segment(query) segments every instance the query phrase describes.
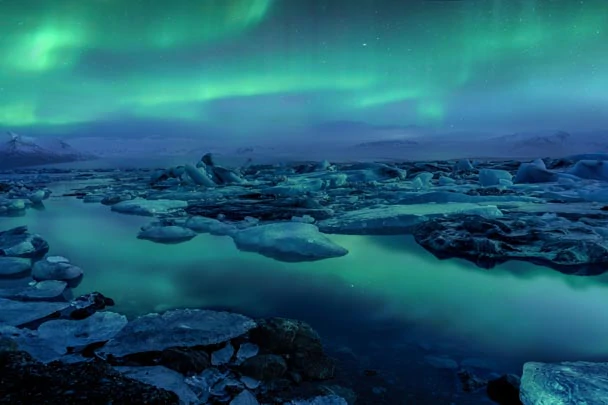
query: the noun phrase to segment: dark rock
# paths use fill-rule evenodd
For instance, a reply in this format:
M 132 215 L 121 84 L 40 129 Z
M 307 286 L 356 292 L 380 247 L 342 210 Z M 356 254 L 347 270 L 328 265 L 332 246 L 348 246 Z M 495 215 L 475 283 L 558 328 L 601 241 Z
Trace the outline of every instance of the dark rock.
M 0 232 L 0 256 L 20 257 L 38 259 L 43 257 L 49 251 L 49 246 L 47 242 L 38 235 L 29 233 L 26 226 L 22 226 Z
M 250 331 L 250 335 L 251 341 L 269 352 L 281 354 L 292 354 L 298 352 L 323 352 L 323 347 L 320 337 L 314 329 L 309 325 L 301 321 L 276 317 L 258 320 L 258 327 Z
M 206 153 L 201 159 L 201 160 L 205 165 L 209 166 L 213 166 L 215 165 L 214 156 L 212 153 Z
M 297 352 L 290 360 L 290 365 L 301 374 L 305 379 L 312 380 L 325 380 L 333 378 L 335 373 L 335 361 L 323 353 Z
M 357 401 L 357 395 L 352 389 L 338 385 L 323 385 L 319 387 L 319 392 L 323 395 L 333 395 L 338 396 L 344 399 L 350 405 L 354 405 Z
M 480 188 L 469 190 L 465 194 L 473 196 L 497 196 L 512 195 L 516 195 L 517 193 L 516 191 L 509 189 L 502 189 L 495 187 L 488 187 L 486 188 Z
M 463 391 L 468 392 L 475 392 L 482 389 L 486 387 L 488 383 L 488 381 L 478 377 L 469 371 L 464 369 L 457 371 L 457 375 L 462 385 Z
M 101 201 L 101 204 L 106 205 L 113 205 L 123 201 L 127 201 L 133 199 L 133 196 L 129 194 L 121 194 L 117 195 L 112 195 L 104 197 Z
M 6 337 L 0 337 L 0 360 L 2 357 L 3 353 L 10 352 L 14 352 L 18 351 L 19 347 L 17 342 L 13 339 Z
M 93 292 L 78 297 L 72 301 L 72 306 L 67 317 L 76 320 L 81 320 L 90 316 L 96 312 L 104 309 L 108 306 L 114 306 L 114 300 L 98 292 Z
M 198 216 L 202 216 L 216 219 L 219 215 L 223 215 L 227 220 L 238 221 L 243 220 L 247 217 L 252 217 L 262 220 L 289 220 L 294 216 L 300 216 L 308 215 L 317 220 L 330 218 L 334 215 L 332 209 L 321 207 L 310 207 L 311 203 L 305 199 L 295 199 L 289 198 L 281 199 L 277 199 L 273 195 L 265 198 L 247 199 L 239 199 L 237 198 L 226 201 L 219 202 L 215 201 L 207 203 L 198 202 L 190 204 L 185 210 L 189 215 Z
M 501 405 L 523 405 L 519 398 L 520 390 L 520 378 L 515 375 L 509 374 L 499 377 L 498 379 L 490 380 L 487 385 L 487 396 L 493 401 Z
M 286 355 L 290 369 L 302 375 L 307 380 L 322 380 L 332 378 L 335 371 L 335 361 L 327 356 L 324 352 L 321 340 L 317 332 L 308 324 L 300 321 L 282 318 L 270 318 L 257 321 L 259 326 L 250 332 L 250 338 L 252 342 L 257 344 L 263 350 L 267 352 Z
M 168 348 L 161 353 L 160 364 L 168 368 L 178 372 L 184 375 L 189 375 L 201 373 L 202 371 L 210 366 L 210 358 L 209 354 L 201 350 L 196 350 L 177 348 Z
M 66 364 L 59 362 L 53 362 L 45 365 L 32 359 L 30 355 L 24 352 L 1 352 L 0 357 L 0 393 L 0 404 L 30 404 L 65 405 L 89 403 L 94 404 L 156 404 L 160 405 L 179 404 L 179 399 L 174 393 L 156 388 L 125 377 L 100 360 L 73 364 Z
M 413 232 L 416 242 L 440 259 L 459 257 L 474 263 L 479 267 L 489 269 L 510 260 L 519 260 L 549 267 L 566 274 L 579 275 L 597 275 L 608 271 L 608 242 L 591 226 L 579 221 L 571 221 L 565 218 L 551 219 L 533 215 L 512 214 L 493 219 L 487 219 L 474 215 L 456 215 L 445 218 L 434 218 L 417 226 Z
M 245 375 L 259 380 L 266 381 L 277 379 L 282 377 L 287 372 L 287 363 L 283 357 L 275 354 L 260 354 L 262 355 L 257 355 L 246 360 L 241 364 L 240 368 L 243 374 Z

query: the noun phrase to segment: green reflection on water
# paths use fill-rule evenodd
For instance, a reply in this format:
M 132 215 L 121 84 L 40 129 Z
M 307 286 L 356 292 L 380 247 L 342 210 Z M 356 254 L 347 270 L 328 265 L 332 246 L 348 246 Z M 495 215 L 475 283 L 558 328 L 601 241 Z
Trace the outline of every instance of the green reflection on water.
M 311 263 L 282 263 L 254 254 L 237 251 L 230 238 L 200 235 L 189 242 L 177 245 L 161 245 L 134 238 L 139 228 L 151 218 L 120 215 L 99 204 L 87 204 L 75 199 L 55 199 L 48 200 L 45 211 L 31 210 L 22 218 L 0 218 L 0 228 L 6 228 L 26 224 L 50 242 L 52 254 L 65 255 L 85 270 L 85 278 L 77 292 L 100 291 L 116 300 L 118 310 L 132 315 L 178 307 L 227 307 L 249 312 L 281 314 L 281 308 L 274 308 L 273 295 L 293 293 L 293 300 L 302 300 L 302 290 L 310 289 L 310 300 L 315 300 L 315 291 L 330 295 L 382 299 L 382 306 L 370 308 L 372 317 L 397 319 L 425 326 L 442 334 L 469 338 L 477 345 L 489 350 L 509 352 L 513 355 L 528 353 L 562 353 L 566 356 L 594 356 L 608 353 L 608 277 L 589 278 L 566 276 L 554 271 L 523 263 L 510 263 L 489 271 L 481 270 L 461 260 L 439 261 L 415 244 L 411 237 L 372 237 L 333 235 L 332 239 L 351 251 L 346 257 Z

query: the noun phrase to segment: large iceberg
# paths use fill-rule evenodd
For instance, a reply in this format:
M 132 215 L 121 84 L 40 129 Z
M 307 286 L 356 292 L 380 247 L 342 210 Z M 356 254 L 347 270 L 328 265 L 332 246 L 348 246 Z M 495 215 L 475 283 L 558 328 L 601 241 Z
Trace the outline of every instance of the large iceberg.
M 240 250 L 259 253 L 268 257 L 283 261 L 291 262 L 312 261 L 343 256 L 347 254 L 348 250 L 338 245 L 321 233 L 315 225 L 299 222 L 280 222 L 256 226 L 241 230 L 233 235 L 234 242 Z

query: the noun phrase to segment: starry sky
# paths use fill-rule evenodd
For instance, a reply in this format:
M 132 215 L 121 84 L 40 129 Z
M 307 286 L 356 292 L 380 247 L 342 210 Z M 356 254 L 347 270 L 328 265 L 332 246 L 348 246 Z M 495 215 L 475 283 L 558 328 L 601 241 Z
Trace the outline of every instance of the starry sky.
M 309 133 L 330 123 L 362 123 L 369 126 L 420 127 L 443 131 L 483 130 L 504 131 L 556 128 L 569 130 L 608 128 L 608 0 L 464 0 L 440 1 L 356 0 L 86 0 L 0 0 L 0 128 L 33 135 L 146 134 L 245 137 L 259 137 L 273 133 Z

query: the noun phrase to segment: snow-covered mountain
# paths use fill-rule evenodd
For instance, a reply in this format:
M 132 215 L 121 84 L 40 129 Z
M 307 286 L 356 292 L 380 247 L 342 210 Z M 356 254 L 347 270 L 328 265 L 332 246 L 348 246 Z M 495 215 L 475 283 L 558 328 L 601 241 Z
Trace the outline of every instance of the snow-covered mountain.
M 34 138 L 22 136 L 9 131 L 5 140 L 0 139 L 0 168 L 6 169 L 7 168 L 49 164 L 88 160 L 96 158 L 92 154 L 79 152 L 68 143 L 62 140 L 53 138 Z

